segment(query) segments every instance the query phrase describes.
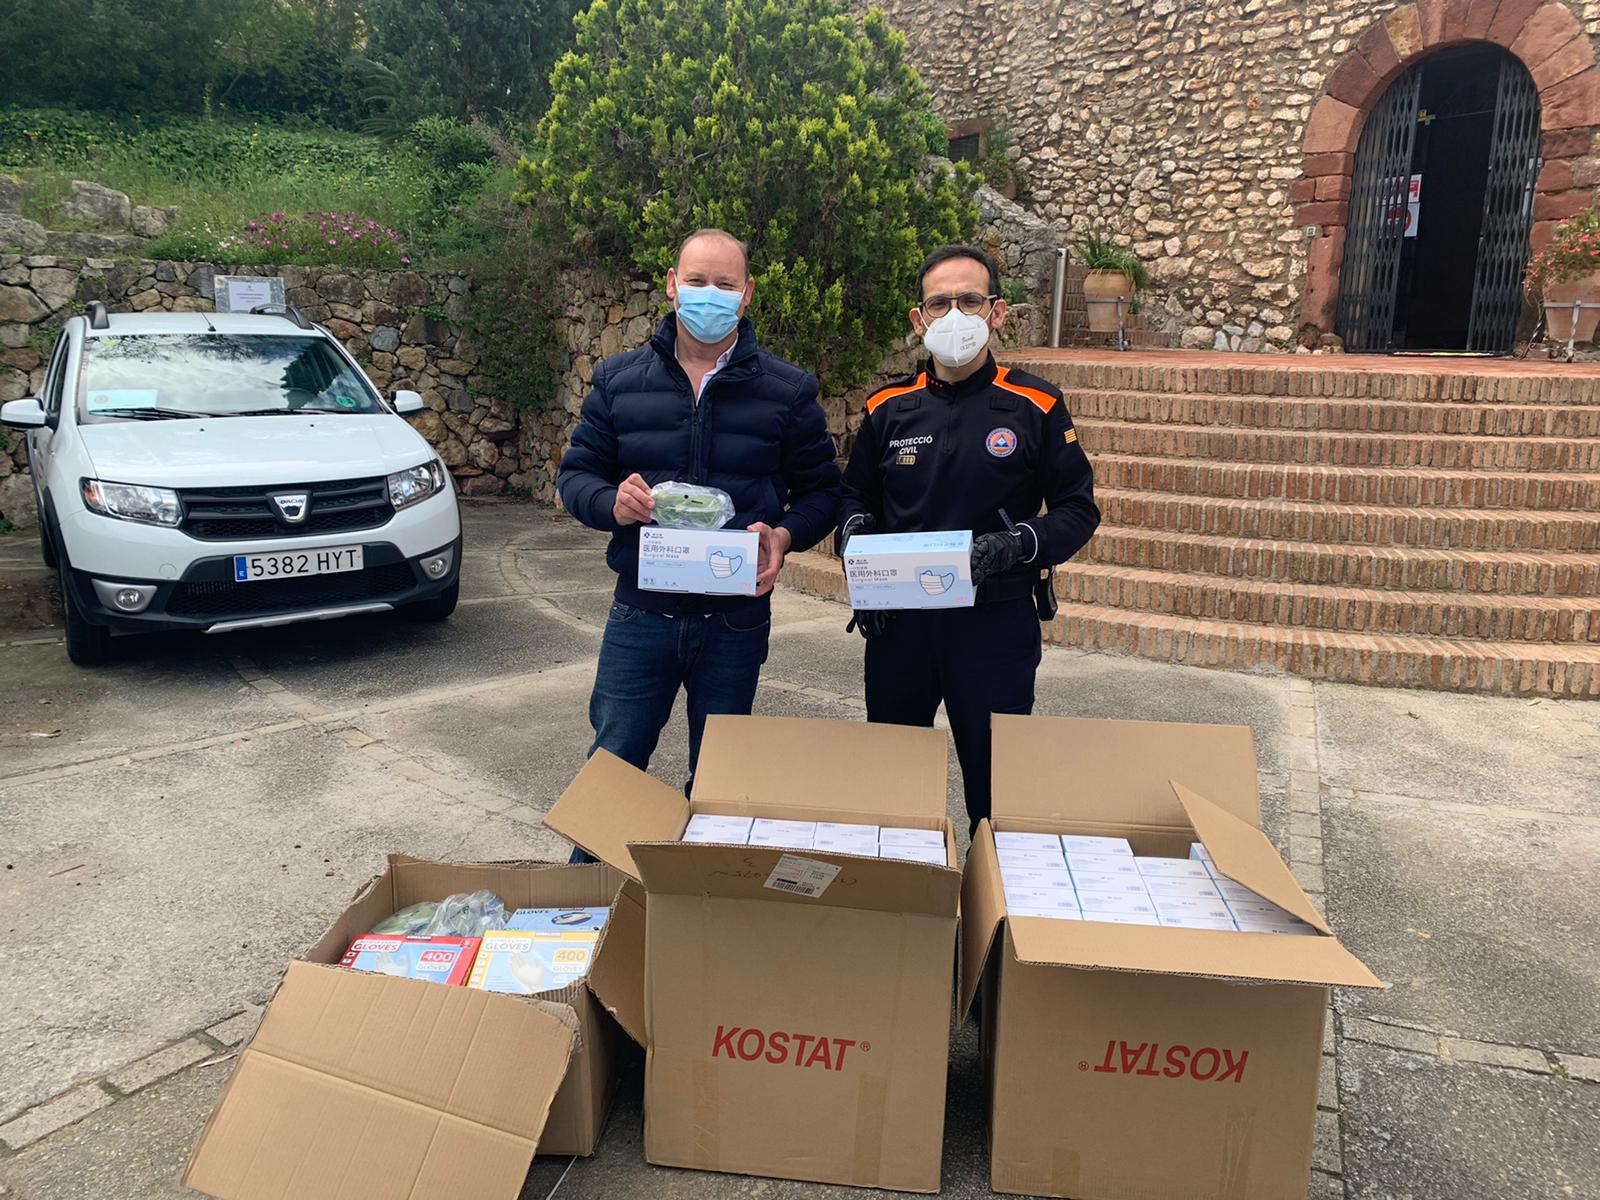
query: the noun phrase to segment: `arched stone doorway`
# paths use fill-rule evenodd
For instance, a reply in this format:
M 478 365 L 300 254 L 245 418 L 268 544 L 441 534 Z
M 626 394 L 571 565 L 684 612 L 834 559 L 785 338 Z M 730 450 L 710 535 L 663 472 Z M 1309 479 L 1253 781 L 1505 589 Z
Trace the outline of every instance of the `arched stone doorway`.
M 1462 351 L 1499 354 L 1510 352 L 1521 307 L 1521 281 L 1527 260 L 1540 142 L 1538 93 L 1526 69 L 1507 50 L 1480 42 L 1427 54 L 1392 81 L 1366 119 L 1355 156 L 1335 329 L 1349 351 Z
M 1420 0 L 1401 6 L 1366 31 L 1327 82 L 1326 93 L 1313 110 L 1304 135 L 1302 177 L 1291 187 L 1299 224 L 1320 234 L 1310 243 L 1302 305 L 1302 327 L 1307 336 L 1335 331 L 1340 315 L 1340 286 L 1352 230 L 1352 202 L 1358 145 L 1368 121 L 1393 84 L 1432 54 L 1455 47 L 1501 48 L 1522 65 L 1538 94 L 1540 170 L 1535 183 L 1530 244 L 1534 252 L 1547 242 L 1557 222 L 1588 207 L 1600 178 L 1600 156 L 1593 154 L 1595 129 L 1600 125 L 1600 73 L 1590 39 L 1565 4 L 1543 0 Z

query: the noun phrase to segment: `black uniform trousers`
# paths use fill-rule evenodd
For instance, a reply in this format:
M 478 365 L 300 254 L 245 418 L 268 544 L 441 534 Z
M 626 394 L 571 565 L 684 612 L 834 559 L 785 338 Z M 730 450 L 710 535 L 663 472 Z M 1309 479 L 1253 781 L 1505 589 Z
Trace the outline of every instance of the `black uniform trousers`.
M 1033 706 L 1036 671 L 1041 660 L 1041 628 L 1032 594 L 960 609 L 894 611 L 884 632 L 867 640 L 865 660 L 866 717 L 872 722 L 931 727 L 939 704 L 944 702 L 962 771 L 965 799 L 971 827 L 991 812 L 992 713 L 1030 714 Z

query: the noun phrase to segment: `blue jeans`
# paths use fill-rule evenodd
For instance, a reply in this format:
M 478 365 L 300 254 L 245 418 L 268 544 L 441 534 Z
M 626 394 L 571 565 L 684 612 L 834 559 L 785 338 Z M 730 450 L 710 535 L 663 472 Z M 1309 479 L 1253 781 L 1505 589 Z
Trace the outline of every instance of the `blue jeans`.
M 687 694 L 689 734 L 689 780 L 692 784 L 707 716 L 714 714 L 748 714 L 752 709 L 761 667 L 767 658 L 771 616 L 764 605 L 757 611 L 671 616 L 613 603 L 605 629 L 590 706 L 590 720 L 596 734 L 589 755 L 602 748 L 642 770 L 646 770 L 681 687 Z M 592 861 L 580 850 L 574 850 L 572 862 Z

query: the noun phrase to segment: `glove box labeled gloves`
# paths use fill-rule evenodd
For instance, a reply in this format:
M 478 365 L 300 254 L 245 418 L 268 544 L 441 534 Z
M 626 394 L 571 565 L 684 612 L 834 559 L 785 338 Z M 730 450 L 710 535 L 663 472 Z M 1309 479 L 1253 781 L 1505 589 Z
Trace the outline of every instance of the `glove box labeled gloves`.
M 842 559 L 853 610 L 894 609 L 922 609 L 971 607 L 975 601 L 971 570 L 972 535 L 969 530 L 894 534 L 854 534 L 849 540 Z

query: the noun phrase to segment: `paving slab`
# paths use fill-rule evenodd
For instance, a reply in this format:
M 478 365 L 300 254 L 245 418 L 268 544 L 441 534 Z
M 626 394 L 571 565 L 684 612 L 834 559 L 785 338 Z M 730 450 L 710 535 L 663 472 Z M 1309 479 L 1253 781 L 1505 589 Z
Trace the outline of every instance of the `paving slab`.
M 1599 706 L 1564 706 L 1556 702 L 1325 684 L 1316 688 L 1323 781 L 1332 787 L 1473 804 L 1600 816 L 1600 757 L 1594 740 L 1569 714 L 1589 715 Z
M 1340 1075 L 1344 1102 L 1345 1173 L 1349 1200 L 1591 1200 L 1600 1195 L 1600 1087 L 1486 1066 L 1457 1065 L 1376 1046 L 1347 1043 L 1341 1055 Z
M 1346 944 L 1393 987 L 1386 992 L 1339 992 L 1340 1011 L 1355 1015 L 1387 1017 L 1487 1041 L 1600 1054 L 1600 895 L 1589 883 L 1600 860 L 1600 822 L 1534 816 L 1507 809 L 1477 814 L 1468 806 L 1442 812 L 1425 801 L 1358 796 L 1325 800 L 1330 920 Z
M 570 662 L 593 653 L 589 636 L 557 618 L 527 604 L 498 603 L 491 605 L 464 605 L 445 623 L 414 623 L 396 615 L 294 626 L 288 638 L 279 630 L 241 634 L 234 648 L 286 687 L 326 707 L 343 708 L 433 688 Z
M 90 671 L 72 665 L 60 644 L 16 646 L 0 653 L 0 778 L 92 758 L 205 737 L 282 720 L 281 711 L 246 685 L 229 667 L 215 642 L 197 647 L 159 638 L 160 648 Z
M 211 1066 L 192 1068 L 103 1110 L 8 1159 L 0 1160 L 1 1195 L 14 1195 L 20 1200 L 195 1200 L 196 1194 L 178 1183 L 193 1144 L 232 1070 L 232 1060 Z

